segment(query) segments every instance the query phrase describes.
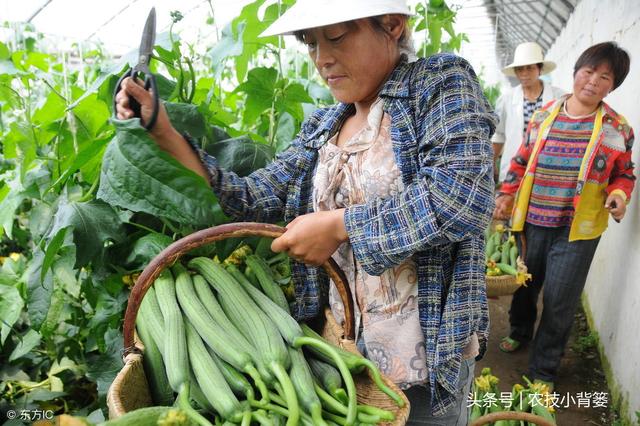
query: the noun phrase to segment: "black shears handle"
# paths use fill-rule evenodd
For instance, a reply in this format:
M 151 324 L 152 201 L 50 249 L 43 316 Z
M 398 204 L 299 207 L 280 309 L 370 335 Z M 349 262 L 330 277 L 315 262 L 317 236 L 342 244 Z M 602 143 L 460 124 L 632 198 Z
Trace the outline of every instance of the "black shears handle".
M 144 75 L 144 89 L 147 90 L 152 89 L 153 105 L 153 110 L 150 119 L 142 125 L 148 130 L 151 130 L 155 124 L 157 119 L 159 108 L 159 98 L 155 76 L 150 72 L 146 66 L 142 66 L 139 64 L 125 72 L 120 78 L 116 84 L 113 99 L 113 106 L 114 116 L 116 113 L 116 96 L 121 89 L 121 84 L 125 78 L 130 77 L 136 79 L 139 74 Z M 142 121 L 141 112 L 141 106 L 138 101 L 131 96 L 128 96 L 129 104 L 130 109 L 134 112 L 134 116 L 140 118 Z

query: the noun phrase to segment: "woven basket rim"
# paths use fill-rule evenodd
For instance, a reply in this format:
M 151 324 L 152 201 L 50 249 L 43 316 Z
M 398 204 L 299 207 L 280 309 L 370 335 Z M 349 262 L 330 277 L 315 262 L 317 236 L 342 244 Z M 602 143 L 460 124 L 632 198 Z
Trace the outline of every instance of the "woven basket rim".
M 135 332 L 135 317 L 144 294 L 160 271 L 179 259 L 183 254 L 203 244 L 220 239 L 230 238 L 240 236 L 246 236 L 250 233 L 256 233 L 260 236 L 268 236 L 275 237 L 281 235 L 284 229 L 273 225 L 254 223 L 231 223 L 198 231 L 171 244 L 151 261 L 140 276 L 129 297 L 125 318 L 124 344 L 125 348 L 125 364 L 116 377 L 109 389 L 107 401 L 109 409 L 110 417 L 115 418 L 125 413 L 123 391 L 123 384 L 126 380 L 128 374 L 133 374 L 133 366 L 137 366 L 142 363 L 143 347 Z M 330 258 L 323 266 L 334 283 L 339 282 L 338 290 L 345 306 L 345 314 L 351 324 L 340 331 L 339 337 L 346 333 L 352 338 L 355 319 L 353 313 L 353 301 L 344 274 L 336 263 Z M 385 425 L 392 426 L 403 426 L 406 422 L 409 412 L 409 402 L 404 393 L 393 383 L 386 376 L 382 375 L 384 383 L 400 394 L 405 401 L 404 407 L 397 407 L 396 420 Z M 146 389 L 137 389 L 138 393 L 146 391 L 148 397 L 149 391 L 143 372 L 142 374 Z M 355 347 L 354 340 L 346 340 Z M 378 392 L 388 398 L 383 392 Z

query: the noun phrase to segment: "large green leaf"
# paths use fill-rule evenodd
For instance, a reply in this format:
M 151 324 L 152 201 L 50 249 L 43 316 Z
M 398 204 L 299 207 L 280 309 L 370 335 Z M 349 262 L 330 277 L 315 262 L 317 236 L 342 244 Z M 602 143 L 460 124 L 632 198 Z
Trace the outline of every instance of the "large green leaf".
M 98 98 L 97 94 L 93 94 L 86 97 L 74 107 L 73 112 L 78 120 L 80 120 L 84 129 L 88 132 L 89 136 L 94 137 L 97 135 L 104 126 L 108 125 L 108 121 L 110 114 L 109 109 L 105 103 Z
M 136 212 L 143 212 L 167 218 L 183 224 L 192 225 L 210 225 L 223 222 L 224 218 L 213 192 L 202 177 L 187 169 L 171 156 L 160 150 L 139 125 L 138 119 L 124 121 L 113 120 L 118 128 L 116 136 L 108 146 L 104 156 L 99 188 L 97 197 L 112 205 L 121 207 Z
M 58 208 L 52 221 L 52 225 L 46 237 L 49 242 L 48 246 L 55 244 L 61 245 L 59 234 L 61 230 L 69 227 L 73 227 L 73 240 L 77 248 L 76 255 L 76 266 L 83 266 L 101 254 L 107 241 L 120 241 L 123 237 L 122 221 L 115 210 L 109 205 L 99 200 L 84 202 L 68 201 L 63 199 Z M 47 252 L 46 256 L 50 257 L 54 254 Z
M 118 327 L 119 323 L 123 317 L 124 310 L 126 306 L 128 295 L 126 292 L 121 292 L 114 296 L 113 296 L 106 291 L 101 291 L 98 297 L 94 315 L 91 319 L 88 325 L 93 330 L 106 330 L 109 326 L 113 328 Z
M 286 112 L 281 114 L 279 118 L 275 137 L 276 145 L 276 151 L 280 152 L 286 149 L 290 145 L 294 138 L 296 134 L 296 129 L 295 122 L 292 116 Z
M 142 237 L 136 241 L 130 254 L 127 259 L 127 263 L 133 267 L 142 267 L 147 264 L 165 248 L 174 241 L 169 236 L 158 233 L 151 233 Z
M 20 337 L 19 343 L 18 343 L 11 353 L 9 357 L 9 362 L 13 361 L 19 358 L 28 353 L 36 346 L 40 343 L 41 337 L 39 333 L 33 329 L 29 329 L 24 335 Z
M 104 335 L 105 346 L 100 354 L 90 356 L 87 361 L 88 369 L 87 376 L 96 382 L 99 396 L 103 397 L 117 374 L 122 368 L 122 363 L 121 354 L 123 347 L 122 333 L 115 329 L 109 329 Z
M 68 228 L 69 227 L 64 227 L 60 229 L 53 235 L 48 244 L 45 251 L 45 256 L 43 262 L 40 275 L 42 281 L 44 281 L 46 274 L 52 265 L 58 252 L 62 246 L 64 242 Z
M 282 95 L 277 98 L 276 109 L 280 112 L 287 112 L 300 122 L 303 121 L 304 117 L 303 110 L 301 104 L 304 103 L 313 103 L 313 99 L 309 95 L 302 85 L 298 83 L 290 83 L 285 88 Z
M 256 170 L 265 166 L 274 158 L 274 150 L 267 145 L 255 142 L 245 135 L 244 137 L 232 138 L 224 140 L 208 145 L 206 149 L 208 153 L 216 157 L 218 163 L 223 169 L 232 171 L 241 176 L 245 176 Z
M 281 46 L 279 42 L 280 37 L 276 36 L 264 37 L 259 37 L 262 32 L 293 4 L 293 0 L 285 0 L 274 3 L 265 8 L 263 6 L 266 0 L 256 0 L 244 6 L 239 16 L 234 19 L 232 24 L 237 35 L 242 38 L 243 43 L 242 54 L 235 57 L 235 62 L 236 76 L 239 82 L 243 80 L 250 63 L 263 50 L 263 46 L 267 44 L 277 46 L 279 51 Z M 259 12 L 264 8 L 264 14 L 263 19 L 260 19 Z
M 198 106 L 190 104 L 165 102 L 165 107 L 170 118 L 171 122 L 175 129 L 182 133 L 186 132 L 192 137 L 198 139 L 205 135 L 207 126 L 203 115 L 198 110 Z
M 3 345 L 10 332 L 12 327 L 19 318 L 24 303 L 17 288 L 12 286 L 0 285 L 0 347 Z
M 86 144 L 74 158 L 71 164 L 69 165 L 58 179 L 50 185 L 49 190 L 53 189 L 64 182 L 74 173 L 97 157 L 101 157 L 100 155 L 101 151 L 105 149 L 105 147 L 109 140 L 105 139 L 97 139 L 90 143 Z
M 42 323 L 46 317 L 50 307 L 53 290 L 53 275 L 51 271 L 46 273 L 43 281 L 41 278 L 41 270 L 44 258 L 44 253 L 41 249 L 36 249 L 27 271 L 27 292 L 28 296 L 27 300 L 28 312 L 31 325 L 33 329 L 39 329 Z
M 4 181 L 5 185 L 0 188 L 0 235 L 1 237 L 3 231 L 9 238 L 13 238 L 13 226 L 16 211 L 26 197 L 23 185 L 16 171 L 9 171 L 1 176 Z
M 236 29 L 235 34 L 231 24 L 229 24 L 223 28 L 221 38 L 208 53 L 212 63 L 215 75 L 219 77 L 225 68 L 224 64 L 226 58 L 237 56 L 242 54 L 243 50 L 242 32 L 244 31 L 244 25 L 241 27 Z
M 32 119 L 34 123 L 45 124 L 58 120 L 64 117 L 65 109 L 65 101 L 56 93 L 52 91 L 44 100 L 41 106 L 34 112 Z
M 275 94 L 277 76 L 277 71 L 273 68 L 260 67 L 249 71 L 246 81 L 239 86 L 235 91 L 247 93 L 247 97 L 243 119 L 245 123 L 253 123 L 261 114 L 272 106 Z
M 10 58 L 11 57 L 11 53 L 7 46 L 4 43 L 0 42 L 0 60 L 6 60 Z

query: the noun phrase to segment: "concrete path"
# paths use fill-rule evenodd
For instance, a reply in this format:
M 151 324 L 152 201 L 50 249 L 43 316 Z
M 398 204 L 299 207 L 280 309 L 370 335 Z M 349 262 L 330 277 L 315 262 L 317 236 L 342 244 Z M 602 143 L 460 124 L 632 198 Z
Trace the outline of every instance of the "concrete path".
M 594 392 L 606 393 L 607 406 L 612 406 L 611 397 L 605 381 L 600 360 L 595 347 L 583 343 L 589 339 L 578 339 L 589 334 L 583 312 L 578 312 L 574 320 L 574 325 L 570 341 L 566 349 L 555 390 L 559 395 L 559 401 L 564 398 L 563 408 L 558 408 L 557 421 L 559 426 L 587 426 L 591 425 L 612 426 L 615 421 L 610 409 L 595 407 L 593 396 Z M 485 357 L 476 364 L 475 376 L 478 376 L 483 367 L 490 367 L 494 375 L 500 379 L 500 392 L 510 392 L 513 384 L 518 383 L 525 384 L 521 376 L 527 372 L 528 348 L 524 347 L 513 353 L 507 354 L 497 349 L 501 338 L 507 335 L 509 330 L 508 312 L 511 300 L 511 296 L 504 296 L 497 299 L 489 299 L 491 325 L 489 343 Z

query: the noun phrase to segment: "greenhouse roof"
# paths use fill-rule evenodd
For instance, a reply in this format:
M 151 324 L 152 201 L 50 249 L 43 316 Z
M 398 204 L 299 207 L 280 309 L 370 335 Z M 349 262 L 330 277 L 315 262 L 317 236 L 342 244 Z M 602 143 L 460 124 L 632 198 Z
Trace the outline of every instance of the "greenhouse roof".
M 492 19 L 495 27 L 496 39 L 496 50 L 499 61 L 502 66 L 511 62 L 513 55 L 513 51 L 517 45 L 523 42 L 534 41 L 539 43 L 546 52 L 552 45 L 564 27 L 579 0 L 484 0 L 488 14 Z
M 212 6 L 216 21 L 222 26 L 238 14 L 243 6 L 251 0 L 217 0 L 209 2 L 205 0 L 182 0 L 178 2 L 170 0 L 30 0 L 0 0 L 0 21 L 19 22 L 29 22 L 40 32 L 64 42 L 78 40 L 101 42 L 110 52 L 123 53 L 138 46 L 141 32 L 147 15 L 152 6 L 157 10 L 157 31 L 162 32 L 168 30 L 171 23 L 170 11 L 179 10 L 185 18 L 175 27 L 180 32 L 184 38 L 191 40 L 208 35 L 206 31 L 214 33 L 215 29 L 212 25 L 207 29 L 203 24 L 207 16 L 211 16 Z

